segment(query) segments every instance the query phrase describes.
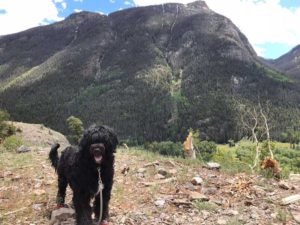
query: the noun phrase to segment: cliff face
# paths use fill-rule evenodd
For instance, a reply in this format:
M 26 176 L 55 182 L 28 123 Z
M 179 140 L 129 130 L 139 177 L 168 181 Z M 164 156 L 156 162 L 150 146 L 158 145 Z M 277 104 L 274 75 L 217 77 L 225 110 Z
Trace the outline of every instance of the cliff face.
M 279 70 L 284 72 L 290 75 L 294 78 L 298 80 L 300 79 L 300 45 L 298 45 L 289 52 L 285 54 L 277 59 L 273 60 L 269 60 L 269 63 L 274 67 Z
M 71 115 L 79 116 L 86 125 L 96 122 L 107 124 L 114 127 L 122 138 L 130 138 L 138 141 L 174 139 L 185 137 L 188 128 L 200 129 L 204 136 L 220 141 L 225 141 L 238 135 L 236 112 L 233 99 L 240 98 L 250 102 L 256 100 L 258 95 L 263 100 L 268 99 L 276 105 L 279 100 L 283 100 L 287 105 L 294 107 L 299 96 L 294 87 L 283 74 L 278 74 L 260 64 L 254 51 L 247 39 L 230 20 L 210 10 L 204 2 L 199 1 L 188 4 L 171 4 L 134 8 L 116 12 L 107 16 L 86 12 L 71 15 L 64 21 L 47 26 L 35 28 L 16 34 L 0 37 L 0 106 L 7 109 L 16 120 L 43 123 L 60 130 L 64 131 L 66 118 Z M 291 98 L 290 92 L 294 93 Z

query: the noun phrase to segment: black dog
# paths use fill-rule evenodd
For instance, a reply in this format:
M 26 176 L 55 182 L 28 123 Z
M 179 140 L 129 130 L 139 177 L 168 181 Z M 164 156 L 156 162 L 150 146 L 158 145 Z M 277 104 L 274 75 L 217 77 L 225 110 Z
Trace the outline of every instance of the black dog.
M 109 202 L 111 195 L 111 191 L 113 183 L 114 169 L 114 155 L 118 141 L 116 134 L 114 133 L 112 129 L 106 126 L 92 126 L 85 131 L 83 136 L 80 141 L 78 147 L 71 146 L 66 148 L 62 153 L 59 159 L 57 149 L 59 148 L 59 144 L 53 145 L 49 154 L 49 158 L 58 175 L 58 185 L 57 202 L 59 206 L 64 205 L 67 185 L 69 184 L 73 192 L 73 202 L 76 214 L 76 225 L 88 225 L 93 224 L 92 219 L 92 209 L 90 205 L 90 200 L 94 197 L 94 205 L 93 209 L 96 220 L 100 219 L 100 211 L 99 176 L 98 169 L 100 168 L 101 179 L 104 185 L 103 194 L 103 212 L 101 216 L 103 225 L 105 224 L 109 216 Z

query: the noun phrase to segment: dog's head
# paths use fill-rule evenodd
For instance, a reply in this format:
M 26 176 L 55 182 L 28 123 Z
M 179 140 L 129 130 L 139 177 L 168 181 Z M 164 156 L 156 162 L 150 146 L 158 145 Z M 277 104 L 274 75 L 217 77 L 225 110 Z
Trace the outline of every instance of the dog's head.
M 79 145 L 80 149 L 84 154 L 86 156 L 93 160 L 96 164 L 100 165 L 107 158 L 111 158 L 111 157 L 116 151 L 116 149 L 118 142 L 117 136 L 114 131 L 110 128 L 106 126 L 96 126 L 94 125 L 86 129 L 82 138 L 80 141 Z

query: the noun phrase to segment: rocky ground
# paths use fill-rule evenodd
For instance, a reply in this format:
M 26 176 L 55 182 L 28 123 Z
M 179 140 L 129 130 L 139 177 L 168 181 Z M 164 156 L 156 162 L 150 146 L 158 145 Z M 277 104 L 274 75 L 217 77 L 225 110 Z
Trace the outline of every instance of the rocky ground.
M 219 224 L 235 225 L 242 224 L 288 224 L 292 225 L 300 223 L 300 177 L 292 174 L 291 179 L 279 182 L 273 179 L 267 179 L 257 175 L 239 174 L 234 176 L 225 174 L 217 169 L 212 169 L 205 167 L 200 163 L 182 159 L 166 158 L 134 149 L 123 149 L 119 148 L 116 157 L 116 174 L 111 203 L 111 224 L 119 225 L 156 224 Z M 50 148 L 43 142 L 42 147 L 36 146 L 30 151 L 25 153 L 5 152 L 0 152 L 0 224 L 6 225 L 17 224 L 39 225 L 50 224 L 51 213 L 55 210 L 56 182 L 56 176 L 47 159 L 47 155 Z M 63 217 L 73 211 L 57 216 L 58 221 L 51 224 L 72 224 L 72 219 Z M 70 205 L 71 192 L 69 191 L 67 200 Z M 70 222 L 62 222 L 65 218 Z

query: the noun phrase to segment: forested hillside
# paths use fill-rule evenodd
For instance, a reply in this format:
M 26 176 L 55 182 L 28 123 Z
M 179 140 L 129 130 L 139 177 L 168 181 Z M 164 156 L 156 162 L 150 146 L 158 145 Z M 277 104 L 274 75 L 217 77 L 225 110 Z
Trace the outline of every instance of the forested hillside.
M 225 142 L 229 139 L 239 139 L 245 135 L 242 128 L 239 109 L 242 103 L 254 108 L 260 102 L 270 121 L 273 137 L 279 137 L 281 132 L 294 125 L 299 118 L 300 91 L 298 81 L 261 63 L 247 39 L 230 20 L 210 10 L 204 2 L 198 1 L 187 5 L 179 4 L 168 4 L 135 8 L 119 11 L 106 16 L 94 13 L 84 12 L 73 14 L 65 20 L 51 25 L 34 28 L 20 33 L 0 37 L 0 107 L 8 110 L 14 120 L 41 123 L 61 131 L 66 131 L 66 119 L 71 115 L 77 116 L 87 125 L 94 123 L 101 123 L 113 126 L 122 139 L 130 139 L 141 143 L 146 141 L 181 140 L 186 136 L 189 128 L 200 130 L 201 137 L 219 142 Z

